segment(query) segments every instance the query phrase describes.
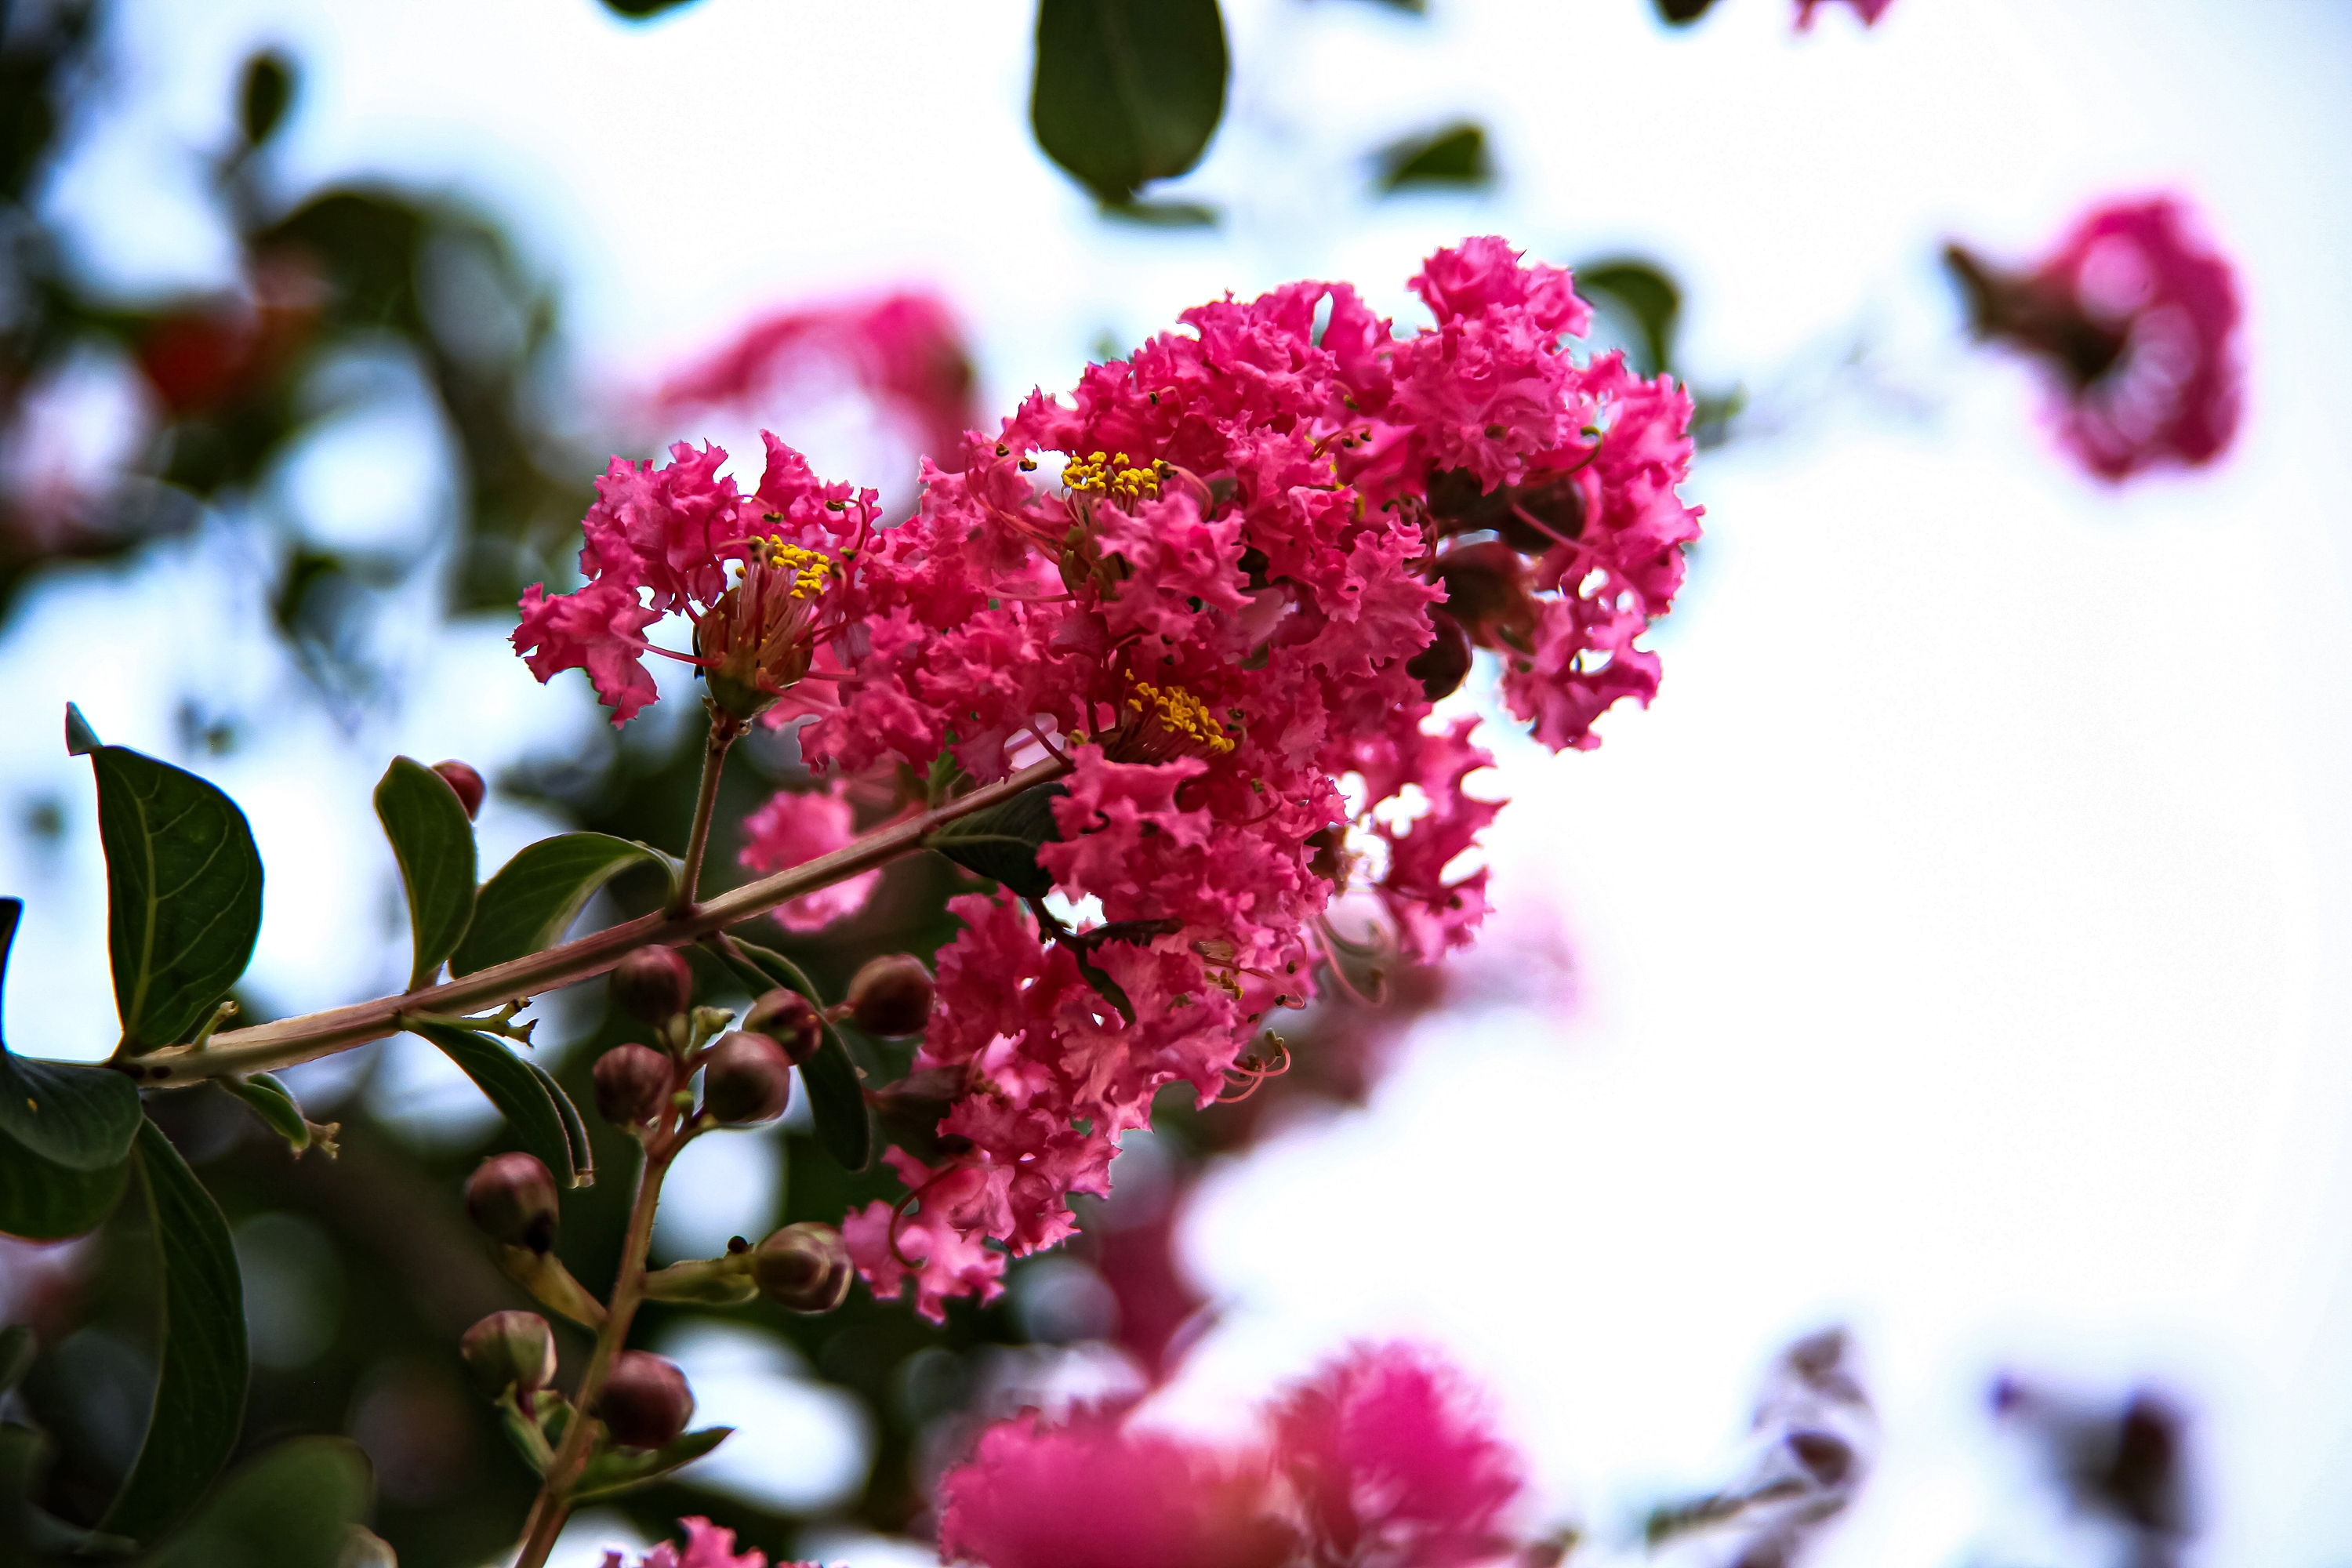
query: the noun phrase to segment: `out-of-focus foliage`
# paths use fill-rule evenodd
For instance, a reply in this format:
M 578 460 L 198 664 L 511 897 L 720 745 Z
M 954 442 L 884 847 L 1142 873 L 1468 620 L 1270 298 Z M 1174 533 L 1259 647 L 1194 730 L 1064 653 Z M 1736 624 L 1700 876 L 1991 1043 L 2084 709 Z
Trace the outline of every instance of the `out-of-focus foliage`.
M 1036 62 L 1031 105 L 1032 123 L 1041 148 L 1113 211 L 1129 208 L 1145 184 L 1186 173 L 1203 153 L 1223 111 L 1228 66 L 1224 30 L 1216 0 L 1041 0 L 1036 28 Z
M 1419 188 L 1482 189 L 1493 184 L 1496 173 L 1483 128 L 1475 122 L 1460 121 L 1394 142 L 1379 153 L 1376 188 L 1384 195 Z

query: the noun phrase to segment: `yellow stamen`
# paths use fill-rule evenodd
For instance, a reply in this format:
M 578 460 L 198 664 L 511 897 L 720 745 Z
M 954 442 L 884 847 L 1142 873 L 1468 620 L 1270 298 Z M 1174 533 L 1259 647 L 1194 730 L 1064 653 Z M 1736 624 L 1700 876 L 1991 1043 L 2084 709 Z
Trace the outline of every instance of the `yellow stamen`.
M 1111 456 L 1098 450 L 1087 458 L 1073 458 L 1064 468 L 1063 481 L 1069 491 L 1106 495 L 1128 504 L 1159 498 L 1161 479 L 1157 466 L 1139 468 L 1131 466 L 1129 455 L 1122 451 Z
M 829 577 L 836 570 L 835 563 L 823 553 L 803 549 L 782 541 L 779 535 L 754 542 L 763 549 L 766 565 L 772 569 L 791 569 L 794 581 L 789 592 L 791 597 L 801 599 L 814 598 L 822 593 Z
M 1172 684 L 1163 688 L 1147 682 L 1136 681 L 1127 705 L 1137 713 L 1149 712 L 1164 729 L 1189 736 L 1217 753 L 1232 752 L 1236 745 L 1207 707 L 1182 687 Z

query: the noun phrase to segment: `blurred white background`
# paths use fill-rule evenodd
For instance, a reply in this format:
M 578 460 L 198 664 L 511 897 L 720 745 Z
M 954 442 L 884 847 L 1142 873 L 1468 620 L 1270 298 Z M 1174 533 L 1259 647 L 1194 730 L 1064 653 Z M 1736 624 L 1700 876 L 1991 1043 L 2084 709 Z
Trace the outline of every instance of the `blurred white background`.
M 1643 251 L 1683 280 L 1691 374 L 1754 398 L 1748 433 L 1698 464 L 1709 531 L 1678 612 L 1653 634 L 1667 672 L 1655 709 L 1612 715 L 1601 751 L 1554 759 L 1494 731 L 1512 806 L 1490 837 L 1501 926 L 1564 917 L 1578 960 L 1573 1008 L 1463 1010 L 1428 1021 L 1368 1112 L 1297 1127 L 1215 1177 L 1187 1247 L 1225 1315 L 1166 1402 L 1168 1420 L 1213 1422 L 1358 1333 L 1430 1336 L 1486 1379 L 1534 1462 L 1545 1517 L 1581 1517 L 1612 1544 L 1661 1490 L 1710 1484 L 1771 1352 L 1811 1327 L 1851 1323 L 1885 1426 L 1884 1468 L 1822 1565 L 1964 1564 L 2016 1544 L 1986 1533 L 2017 1483 L 1982 1405 L 1995 1371 L 2046 1372 L 2103 1395 L 2152 1379 L 2189 1404 L 2205 1479 L 2200 1562 L 2299 1565 L 2352 1562 L 2352 850 L 2345 429 L 2352 426 L 2352 10 L 2333 0 L 1901 0 L 1867 33 L 1836 5 L 1800 36 L 1784 0 L 1727 0 L 1687 34 L 1658 28 L 1646 0 L 1433 0 L 1424 20 L 1354 0 L 1228 0 L 1235 74 L 1227 123 L 1200 170 L 1167 192 L 1223 209 L 1214 230 L 1107 225 L 1027 137 L 1027 5 L 713 0 L 634 28 L 583 0 L 352 5 L 142 0 L 117 9 L 117 103 L 53 187 L 88 264 L 131 296 L 226 280 L 234 254 L 205 216 L 190 147 L 222 141 L 238 62 L 274 41 L 302 62 L 306 91 L 277 155 L 287 189 L 370 172 L 466 193 L 503 215 L 564 294 L 573 353 L 618 402 L 757 310 L 909 282 L 938 288 L 968 321 L 992 409 L 1169 324 L 1185 305 L 1306 275 L 1350 279 L 1407 325 L 1421 319 L 1402 284 L 1433 246 L 1494 231 L 1552 261 Z M 0 840 L 0 882 L 29 899 L 5 1023 L 17 1048 L 88 1058 L 112 1043 L 87 770 L 63 757 L 58 715 L 73 698 L 108 739 L 164 752 L 184 685 L 249 703 L 286 682 L 282 656 L 246 626 L 230 532 L 208 528 L 112 573 L 54 578 L 0 643 L 0 796 L 68 803 L 61 841 Z M 2240 270 L 2251 381 L 2242 437 L 2216 469 L 2110 489 L 2081 476 L 2044 439 L 2028 373 L 1969 347 L 1935 256 L 1947 236 L 2024 260 L 2097 198 L 2180 191 Z M 491 625 L 419 626 L 404 701 L 357 735 L 304 718 L 203 769 L 248 808 L 274 877 L 254 983 L 282 1007 L 322 1005 L 395 980 L 396 881 L 367 806 L 384 754 L 464 755 L 488 773 L 534 750 L 609 744 L 583 684 L 537 690 Z M 354 433 L 300 482 L 352 497 L 341 527 L 418 528 L 446 501 L 442 434 L 388 421 Z M 1368 150 L 1459 114 L 1486 121 L 1503 177 L 1491 195 L 1371 199 Z M 788 431 L 830 475 L 903 487 L 909 456 L 838 416 Z M 547 825 L 495 800 L 482 827 L 489 864 Z M 456 1114 L 425 1058 L 405 1079 L 425 1126 Z

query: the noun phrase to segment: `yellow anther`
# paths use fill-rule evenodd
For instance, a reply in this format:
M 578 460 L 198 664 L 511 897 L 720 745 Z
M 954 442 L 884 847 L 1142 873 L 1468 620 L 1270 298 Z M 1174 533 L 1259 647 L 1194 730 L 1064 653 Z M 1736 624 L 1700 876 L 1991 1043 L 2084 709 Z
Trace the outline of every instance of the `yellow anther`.
M 1159 498 L 1161 479 L 1159 464 L 1142 468 L 1133 467 L 1129 455 L 1122 450 L 1112 455 L 1098 450 L 1085 458 L 1073 458 L 1065 467 L 1063 478 L 1066 488 L 1071 491 L 1107 495 L 1127 504 Z
M 1163 687 L 1137 680 L 1129 698 L 1127 706 L 1138 713 L 1149 713 L 1163 729 L 1190 737 L 1216 753 L 1234 752 L 1236 743 L 1202 702 L 1181 686 L 1172 684 Z
M 766 555 L 765 564 L 772 569 L 793 571 L 793 582 L 789 593 L 793 598 L 814 598 L 822 593 L 829 577 L 835 571 L 835 563 L 821 552 L 803 549 L 787 542 L 778 536 L 770 536 L 761 542 Z

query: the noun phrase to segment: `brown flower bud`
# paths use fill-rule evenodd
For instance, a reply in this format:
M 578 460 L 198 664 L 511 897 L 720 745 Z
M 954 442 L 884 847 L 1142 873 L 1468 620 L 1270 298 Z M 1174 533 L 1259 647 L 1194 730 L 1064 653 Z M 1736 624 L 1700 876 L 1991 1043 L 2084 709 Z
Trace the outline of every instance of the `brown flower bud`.
M 1459 546 L 1436 558 L 1436 575 L 1447 593 L 1444 608 L 1475 644 L 1489 647 L 1523 639 L 1533 626 L 1535 611 L 1523 580 L 1524 563 L 1518 552 L 1498 540 Z
M 640 1126 L 658 1120 L 667 1109 L 673 1088 L 673 1064 L 667 1056 L 641 1044 L 624 1044 L 612 1048 L 597 1060 L 593 1070 L 595 1103 L 603 1118 L 618 1126 Z
M 671 948 L 654 946 L 635 950 L 612 971 L 610 985 L 613 997 L 625 1011 L 648 1023 L 662 1024 L 688 1009 L 693 988 L 692 971 L 685 957 Z
M 802 1222 L 775 1230 L 761 1243 L 752 1257 L 752 1274 L 762 1296 L 793 1312 L 814 1315 L 833 1310 L 845 1300 L 855 1271 L 844 1240 L 834 1227 L 815 1222 Z
M 648 1352 L 624 1349 L 616 1356 L 593 1413 L 604 1423 L 616 1445 L 642 1448 L 660 1447 L 681 1435 L 696 1405 L 682 1370 L 672 1362 Z
M 722 1036 L 706 1053 L 702 1109 L 723 1125 L 751 1125 L 771 1121 L 782 1115 L 789 1102 L 791 1064 L 780 1045 L 764 1035 L 736 1031 Z
M 529 1152 L 514 1152 L 486 1159 L 466 1184 L 466 1205 L 475 1224 L 497 1241 L 544 1253 L 551 1247 L 559 1221 L 559 1202 L 555 1183 L 546 1165 Z
M 793 1065 L 802 1065 L 815 1053 L 822 1039 L 823 1024 L 814 1005 L 798 992 L 780 986 L 764 993 L 755 1002 L 744 1020 L 744 1030 L 775 1040 Z
M 511 1386 L 521 1398 L 551 1383 L 556 1373 L 556 1351 L 548 1321 L 536 1313 L 520 1310 L 503 1310 L 486 1316 L 466 1331 L 459 1351 L 485 1393 L 495 1398 Z
M 1462 626 L 1449 615 L 1433 605 L 1429 614 L 1433 634 L 1432 642 L 1405 663 L 1405 672 L 1420 681 L 1426 699 L 1434 703 L 1459 689 L 1472 667 L 1472 649 Z
M 486 795 L 486 784 L 479 773 L 470 765 L 461 761 L 451 759 L 434 764 L 432 771 L 444 779 L 457 795 L 470 819 L 477 818 Z
M 931 974 L 918 958 L 903 953 L 877 957 L 861 967 L 850 983 L 847 998 L 854 1020 L 863 1031 L 887 1037 L 910 1036 L 922 1032 L 932 1011 L 935 988 Z

